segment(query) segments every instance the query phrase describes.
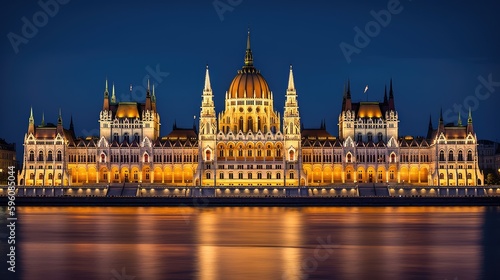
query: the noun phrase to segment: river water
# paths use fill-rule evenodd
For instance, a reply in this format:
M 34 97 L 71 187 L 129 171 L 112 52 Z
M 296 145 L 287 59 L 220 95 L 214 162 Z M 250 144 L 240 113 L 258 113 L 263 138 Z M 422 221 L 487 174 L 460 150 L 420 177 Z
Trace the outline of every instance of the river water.
M 274 279 L 500 279 L 500 207 L 305 207 L 301 208 L 283 207 L 212 207 L 199 208 L 181 207 L 19 207 L 18 212 L 16 275 L 18 279 L 102 279 L 121 280 L 162 279 L 255 279 L 259 280 Z

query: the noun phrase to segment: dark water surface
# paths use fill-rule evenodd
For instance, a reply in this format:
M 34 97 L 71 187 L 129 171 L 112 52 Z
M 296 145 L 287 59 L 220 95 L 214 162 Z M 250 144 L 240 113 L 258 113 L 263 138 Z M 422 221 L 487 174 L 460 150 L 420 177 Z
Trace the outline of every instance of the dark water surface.
M 274 279 L 499 279 L 500 255 L 500 207 L 311 207 L 297 208 L 275 207 L 220 207 L 214 208 L 148 207 L 19 207 L 18 212 L 18 276 L 22 279 L 102 279 L 121 280 L 162 279 L 255 279 L 259 280 Z

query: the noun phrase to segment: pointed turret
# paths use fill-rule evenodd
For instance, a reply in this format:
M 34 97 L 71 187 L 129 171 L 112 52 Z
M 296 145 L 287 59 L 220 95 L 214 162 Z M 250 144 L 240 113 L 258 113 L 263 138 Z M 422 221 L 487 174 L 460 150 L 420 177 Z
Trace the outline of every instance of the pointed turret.
M 438 132 L 441 133 L 439 132 L 444 132 L 444 125 L 443 116 L 442 107 L 440 110 L 440 115 L 438 127 Z
M 145 110 L 149 111 L 152 110 L 151 98 L 150 91 L 150 85 L 149 78 L 147 84 L 146 99 L 145 106 Z
M 460 126 L 458 127 L 462 126 L 462 121 L 460 111 L 458 113 L 458 117 L 457 126 Z
M 293 68 L 291 64 L 290 65 L 290 69 L 289 76 L 288 87 L 287 92 L 294 93 L 295 93 L 295 87 L 294 83 Z
M 156 111 L 156 100 L 155 89 L 155 85 L 153 82 L 152 89 L 152 97 L 151 95 L 152 105 L 153 111 L 157 112 Z
M 109 98 L 108 85 L 108 81 L 106 77 L 105 84 L 104 98 L 103 103 L 103 111 L 108 111 L 109 109 Z
M 206 71 L 204 87 L 204 92 L 209 92 L 209 91 L 211 92 L 212 91 L 210 79 L 209 70 L 208 63 L 206 66 Z
M 348 111 L 352 110 L 351 89 L 350 91 L 350 79 L 348 79 L 347 85 L 347 89 L 345 97 L 345 108 L 343 108 L 344 111 Z
M 202 101 L 199 122 L 199 138 L 201 139 L 208 140 L 205 142 L 211 146 L 215 145 L 213 141 L 215 141 L 216 127 L 217 125 L 215 108 L 212 91 L 210 79 L 209 69 L 208 65 L 206 65 L 204 86 L 202 96 Z
M 474 134 L 473 125 L 471 109 L 469 106 L 469 112 L 467 122 L 467 133 L 471 133 Z
M 32 106 L 30 109 L 29 125 L 28 130 L 28 134 L 34 134 L 35 132 L 34 118 L 33 113 Z
M 430 139 L 434 130 L 433 127 L 432 121 L 432 117 L 430 114 L 429 119 L 428 130 L 427 135 L 427 139 Z
M 245 67 L 253 67 L 253 57 L 250 44 L 250 29 L 248 29 L 247 38 L 247 43 L 245 57 L 244 61 L 245 65 Z
M 42 113 L 42 117 L 40 127 L 41 127 L 45 126 L 44 113 L 43 111 Z
M 63 123 L 61 110 L 59 107 L 59 112 L 57 126 L 57 133 L 61 135 L 63 135 L 64 131 L 63 127 Z
M 392 77 L 390 81 L 389 98 L 389 109 L 391 110 L 395 110 L 394 97 L 393 86 L 392 79 Z
M 112 93 L 111 100 L 111 104 L 116 104 L 116 100 L 115 89 L 114 82 L 112 85 Z

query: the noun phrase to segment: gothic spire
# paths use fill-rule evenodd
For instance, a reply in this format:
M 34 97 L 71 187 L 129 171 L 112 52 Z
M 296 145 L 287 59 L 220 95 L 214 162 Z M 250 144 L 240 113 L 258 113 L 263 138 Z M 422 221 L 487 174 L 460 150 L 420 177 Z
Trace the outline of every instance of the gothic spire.
M 443 122 L 443 117 L 442 106 L 440 110 L 440 114 L 439 123 L 442 124 Z
M 458 113 L 458 120 L 457 124 L 458 126 L 462 126 L 462 121 L 460 111 Z
M 104 96 L 106 99 L 109 95 L 108 88 L 108 79 L 106 78 L 105 83 L 105 87 Z
M 350 84 L 350 79 L 348 79 L 347 90 L 347 96 L 345 96 L 349 99 L 351 99 L 351 95 Z
M 393 91 L 392 77 L 390 80 L 390 88 L 389 97 L 390 99 L 394 98 Z
M 44 113 L 45 112 L 42 112 L 42 116 L 41 125 L 39 126 L 45 126 Z
M 290 64 L 289 80 L 288 83 L 288 91 L 295 91 L 294 79 L 292 65 Z
M 472 118 L 471 109 L 469 106 L 469 108 L 468 121 L 467 119 L 468 123 L 472 123 Z
M 116 101 L 115 90 L 114 81 L 112 85 L 112 90 L 111 103 L 116 103 Z
M 247 38 L 246 52 L 244 61 L 245 63 L 245 67 L 252 67 L 253 65 L 253 57 L 250 44 L 250 29 L 248 29 Z
M 62 116 L 61 109 L 59 108 L 58 123 L 58 125 L 62 125 Z
M 212 90 L 210 81 L 209 70 L 208 63 L 206 66 L 206 73 L 205 78 L 204 91 L 207 92 Z
M 34 123 L 34 119 L 32 107 L 30 109 L 30 114 L 29 121 L 30 125 L 32 123 Z
M 387 87 L 385 84 L 384 93 L 384 103 L 387 103 L 388 99 L 387 98 Z

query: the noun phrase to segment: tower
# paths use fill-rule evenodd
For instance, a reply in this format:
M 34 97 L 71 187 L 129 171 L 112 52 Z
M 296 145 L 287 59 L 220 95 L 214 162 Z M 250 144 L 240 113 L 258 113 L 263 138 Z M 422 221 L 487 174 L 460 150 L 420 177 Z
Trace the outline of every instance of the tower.
M 348 80 L 347 85 L 347 90 L 344 85 L 344 89 L 342 107 L 342 111 L 339 116 L 339 136 L 343 141 L 349 137 L 354 140 L 354 127 L 355 111 L 352 110 L 352 105 L 350 85 L 350 80 Z
M 296 161 L 297 156 L 290 156 L 292 153 L 296 155 L 300 148 L 301 135 L 299 109 L 294 81 L 292 65 L 290 65 L 289 79 L 288 84 L 284 109 L 283 120 L 283 124 L 284 126 L 283 131 L 285 143 L 285 148 L 287 152 L 287 160 L 292 161 Z
M 31 107 L 30 112 L 29 122 L 28 131 L 28 136 L 29 134 L 33 134 L 35 133 L 35 129 L 34 120 L 33 111 Z

